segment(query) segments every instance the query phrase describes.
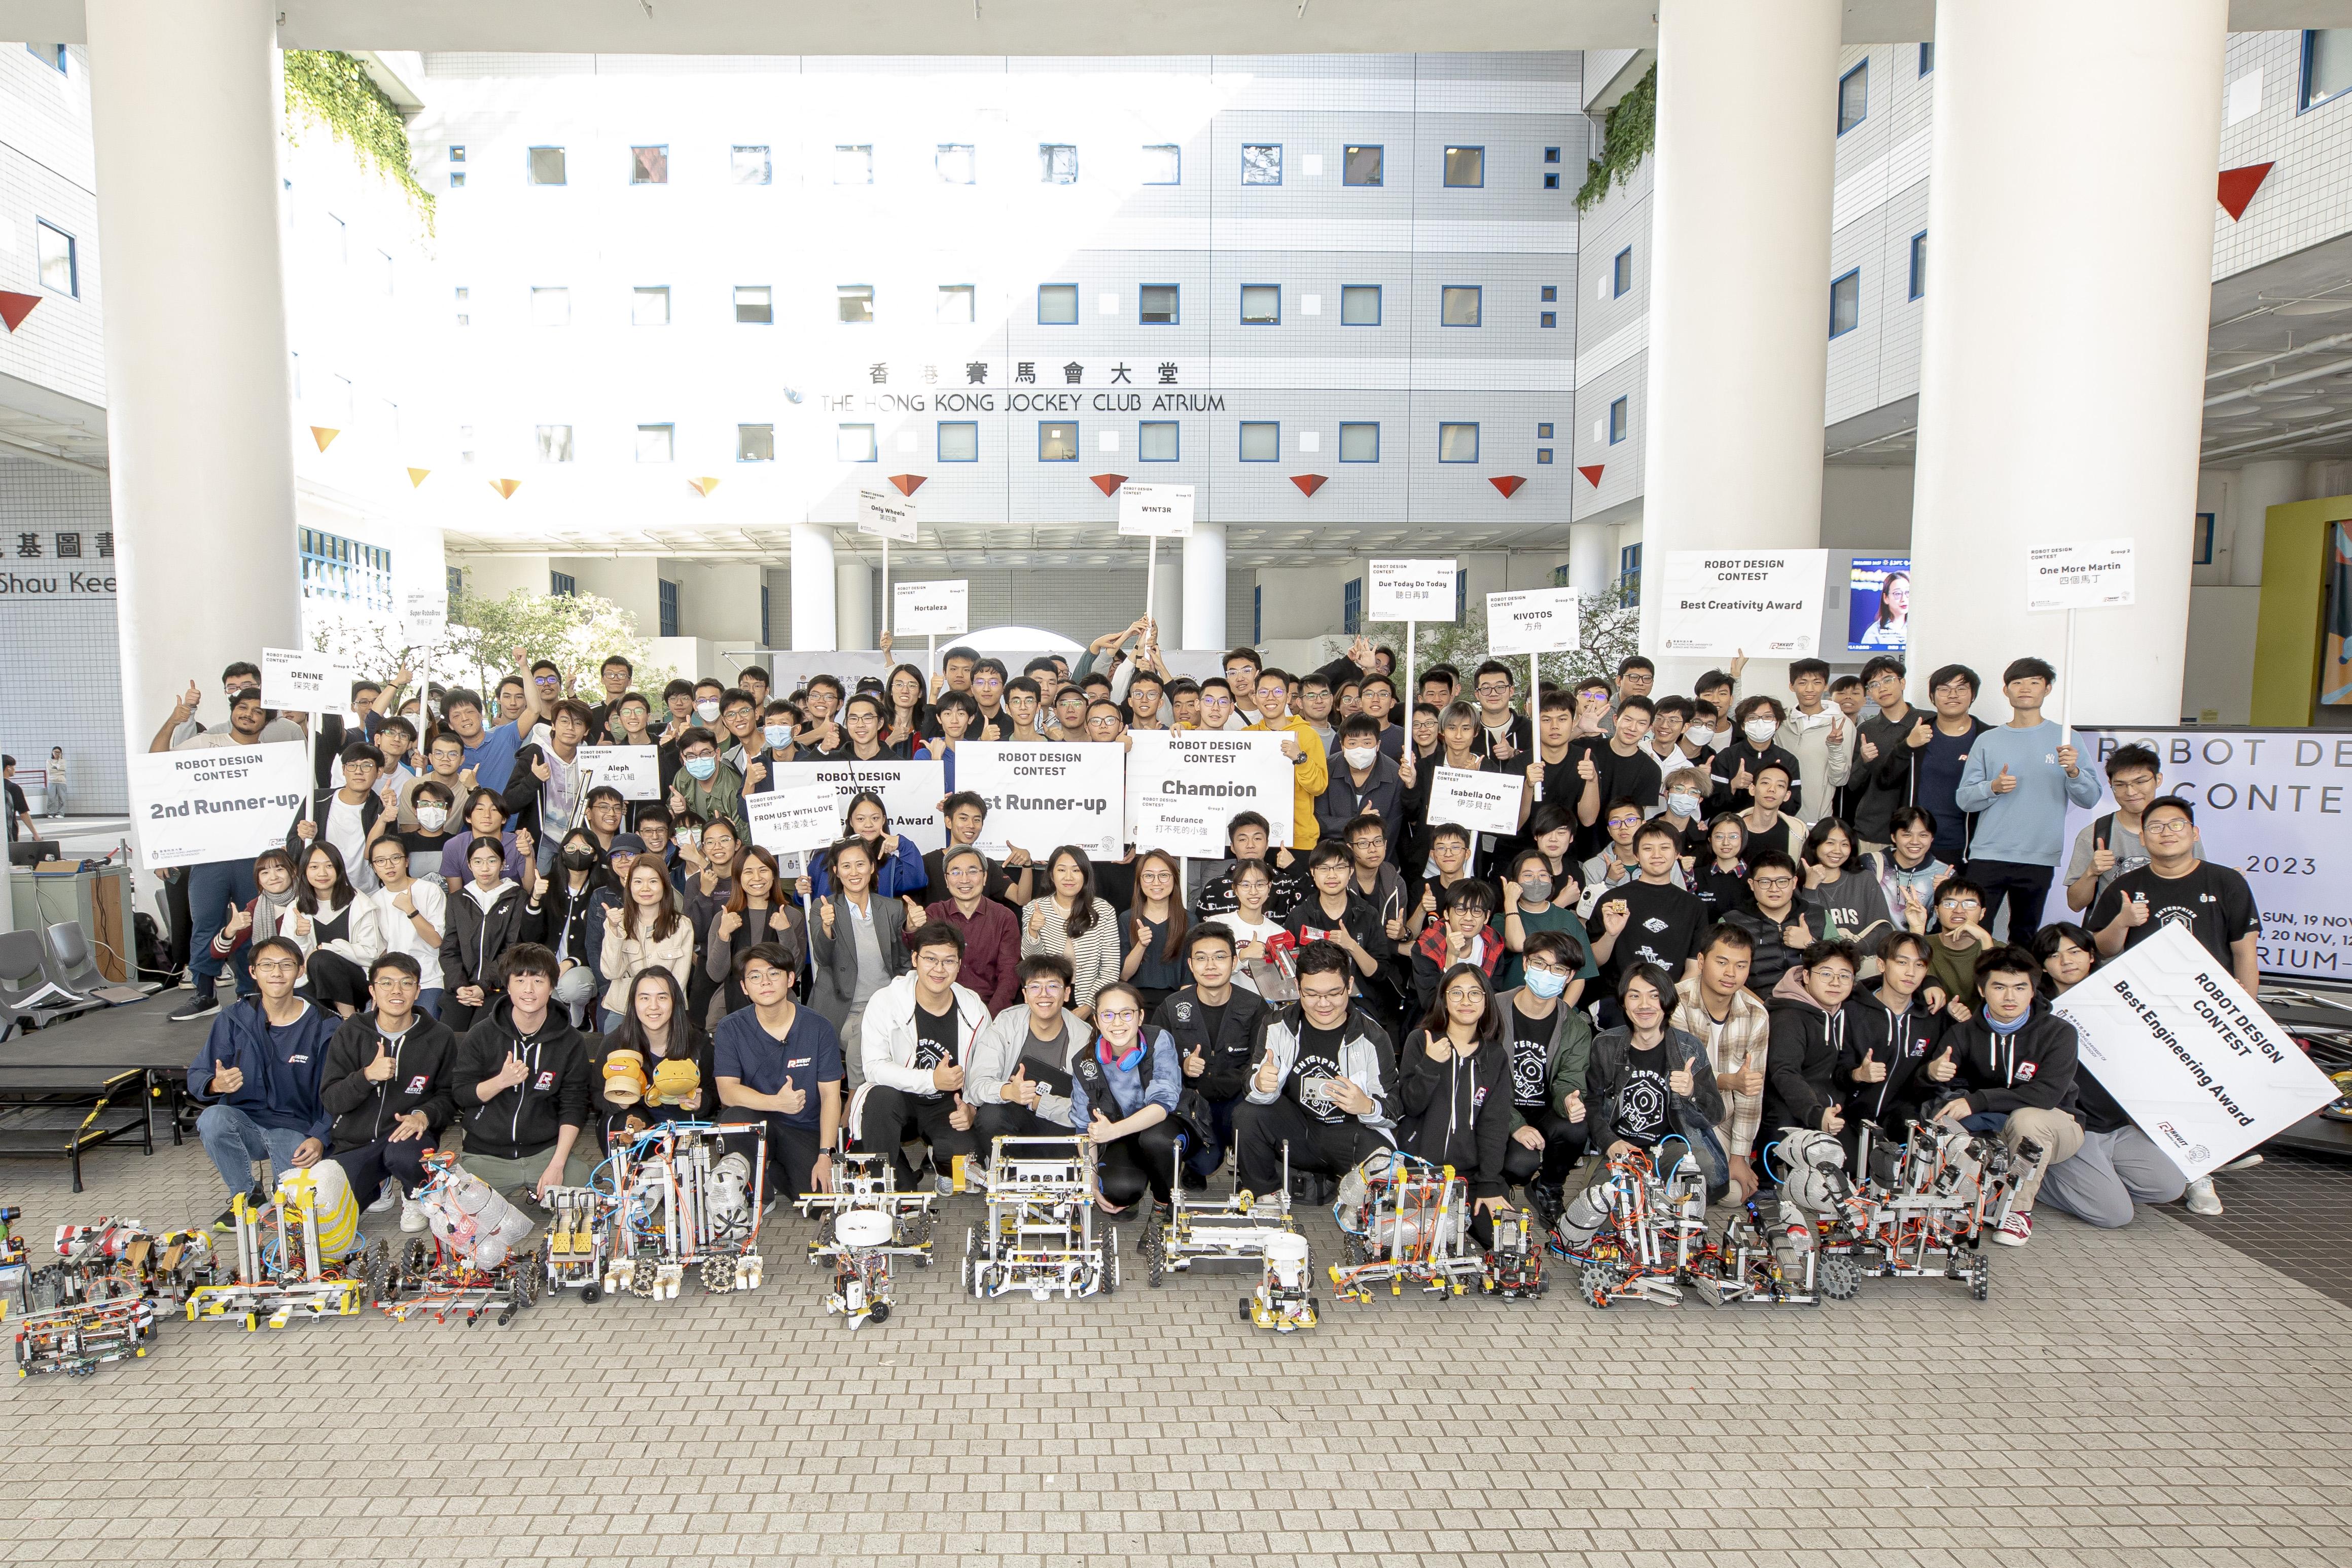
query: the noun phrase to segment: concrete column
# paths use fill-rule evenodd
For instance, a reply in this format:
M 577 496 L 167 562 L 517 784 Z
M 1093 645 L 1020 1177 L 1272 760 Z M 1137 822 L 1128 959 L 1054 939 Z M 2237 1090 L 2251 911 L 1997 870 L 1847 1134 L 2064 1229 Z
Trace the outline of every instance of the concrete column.
M 1649 333 L 1642 648 L 1659 655 L 1664 558 L 1670 552 L 1729 548 L 1811 548 L 1819 540 L 1837 64 L 1842 16 L 1838 0 L 1661 0 Z M 1659 691 L 1682 690 L 1715 658 L 1659 658 Z
M 1157 574 L 1150 611 L 1160 628 L 1163 647 L 1179 647 L 1185 626 L 1185 563 L 1180 550 L 1169 542 L 1162 542 L 1159 553 Z M 1220 594 L 1222 594 L 1222 576 L 1220 573 Z
M 791 637 L 793 651 L 825 651 L 836 648 L 836 600 L 835 533 L 829 527 L 797 521 L 791 528 L 790 579 L 792 615 Z
M 1163 633 L 1163 646 L 1195 650 L 1223 649 L 1229 647 L 1226 621 L 1226 527 L 1222 523 L 1197 521 L 1192 535 L 1183 543 L 1181 577 L 1181 643 L 1171 643 Z
M 2231 508 L 2234 518 L 2231 540 L 2231 584 L 2239 586 L 2259 586 L 2263 579 L 2263 558 L 2267 507 L 2305 500 L 2306 463 L 2301 459 L 2273 459 L 2245 463 L 2232 489 Z
M 1570 573 L 1571 585 L 1583 594 L 1599 592 L 1615 583 L 1615 562 L 1612 526 L 1598 524 L 1576 524 L 1570 528 Z
M 835 567 L 835 614 L 837 648 L 864 650 L 875 647 L 874 604 L 876 571 L 872 565 L 854 558 L 837 558 Z
M 1964 662 L 1984 678 L 1987 717 L 2001 712 L 1999 671 L 2019 656 L 2063 657 L 2064 616 L 2025 613 L 2027 547 L 2046 542 L 2130 536 L 2137 542 L 2136 605 L 2082 614 L 2071 675 L 2078 722 L 2170 724 L 2180 712 L 2208 325 L 2225 0 L 2080 0 L 2063 6 L 1951 5 L 1938 10 L 1928 229 L 1932 258 L 1927 300 L 1912 548 L 1916 577 L 1911 668 Z M 2089 94 L 2050 93 L 2051 61 L 2116 57 L 2119 40 L 2129 63 Z M 2032 237 L 2031 285 L 2023 283 L 2019 237 Z
M 131 750 L 143 752 L 176 694 L 193 680 L 206 698 L 197 716 L 207 723 L 226 720 L 218 680 L 226 663 L 258 659 L 263 646 L 298 647 L 299 606 L 279 208 L 279 136 L 283 105 L 273 6 L 263 0 L 194 0 L 160 8 L 133 0 L 89 0 L 86 6 L 104 305 L 110 464 L 125 730 Z

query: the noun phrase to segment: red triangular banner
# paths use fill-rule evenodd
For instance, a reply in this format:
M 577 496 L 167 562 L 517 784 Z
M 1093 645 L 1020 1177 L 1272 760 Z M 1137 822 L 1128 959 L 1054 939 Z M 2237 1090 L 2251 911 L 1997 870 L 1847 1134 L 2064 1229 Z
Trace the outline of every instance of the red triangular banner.
M 1606 466 L 1597 464 L 1587 466 L 1580 466 L 1577 470 L 1592 485 L 1597 488 L 1601 481 Z
M 1125 481 L 1126 476 L 1115 474 L 1099 474 L 1090 477 L 1091 480 L 1106 497 L 1113 495 Z
M 41 297 L 34 294 L 0 290 L 0 322 L 4 322 L 7 331 L 13 333 L 34 308 L 41 302 Z
M 1328 477 L 1318 474 L 1304 474 L 1290 477 L 1290 480 L 1305 495 L 1311 498 L 1328 481 Z
M 888 481 L 900 490 L 902 495 L 909 497 L 926 481 L 927 476 L 912 474 L 889 475 Z
M 1523 476 L 1491 476 L 1488 481 L 1507 499 L 1511 498 L 1527 481 Z
M 2273 161 L 2221 171 L 2218 177 L 2217 195 L 2220 204 L 2234 222 L 2240 219 L 2274 165 Z

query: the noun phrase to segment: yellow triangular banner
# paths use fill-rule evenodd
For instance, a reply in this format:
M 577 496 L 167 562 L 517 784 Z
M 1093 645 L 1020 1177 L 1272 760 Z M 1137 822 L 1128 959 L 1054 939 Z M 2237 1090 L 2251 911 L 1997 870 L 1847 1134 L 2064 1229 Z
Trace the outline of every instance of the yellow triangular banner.
M 426 468 L 410 467 L 406 471 L 411 479 L 413 488 L 419 487 L 431 471 Z
M 492 488 L 499 492 L 503 499 L 510 499 L 523 481 L 516 479 L 499 479 L 488 481 Z
M 704 476 L 688 481 L 690 487 L 707 499 L 721 481 L 718 476 Z
M 340 433 L 340 428 L 318 426 L 311 426 L 310 430 L 320 452 L 324 452 Z

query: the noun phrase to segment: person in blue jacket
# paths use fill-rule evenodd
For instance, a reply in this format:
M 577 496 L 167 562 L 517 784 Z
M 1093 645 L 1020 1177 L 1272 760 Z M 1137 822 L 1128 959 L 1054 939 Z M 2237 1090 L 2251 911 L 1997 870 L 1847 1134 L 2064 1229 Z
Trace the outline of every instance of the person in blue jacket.
M 929 884 L 921 852 L 910 839 L 891 831 L 886 809 L 877 793 L 862 790 L 853 796 L 845 814 L 845 837 L 865 841 L 871 851 L 876 868 L 873 890 L 878 896 L 893 898 L 921 894 Z M 829 856 L 815 859 L 811 874 L 814 895 L 821 899 L 830 895 Z
M 232 1195 L 251 1191 L 257 1207 L 268 1194 L 254 1182 L 253 1162 L 268 1159 L 273 1175 L 315 1163 L 326 1152 L 332 1122 L 320 1095 L 327 1047 L 341 1019 L 294 994 L 305 957 L 293 940 L 273 934 L 253 944 L 249 961 L 257 993 L 224 1008 L 213 1021 L 205 1046 L 187 1070 L 188 1093 L 205 1105 L 196 1125 L 202 1142 Z M 233 1228 L 233 1212 L 224 1211 L 215 1229 Z
M 1175 1117 L 1182 1083 L 1180 1053 L 1166 1030 L 1147 1031 L 1141 993 L 1124 981 L 1114 981 L 1097 992 L 1095 1022 L 1099 1032 L 1091 1048 L 1079 1052 L 1071 1064 L 1070 1125 L 1087 1131 L 1096 1152 L 1098 1205 L 1108 1214 L 1126 1213 L 1149 1191 L 1159 1206 L 1170 1204 L 1177 1139 L 1182 1129 Z

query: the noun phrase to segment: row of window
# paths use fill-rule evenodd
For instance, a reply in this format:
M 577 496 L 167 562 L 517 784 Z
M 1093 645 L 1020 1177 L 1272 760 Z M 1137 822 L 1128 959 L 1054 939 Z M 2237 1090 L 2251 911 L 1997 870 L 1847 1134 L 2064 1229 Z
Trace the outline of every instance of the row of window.
M 981 455 L 980 425 L 971 421 L 940 421 L 936 426 L 936 459 L 942 463 L 978 462 Z M 1137 426 L 1136 458 L 1146 463 L 1181 461 L 1181 424 L 1176 421 L 1141 421 Z M 1381 459 L 1381 424 L 1376 421 L 1350 421 L 1339 424 L 1337 460 L 1345 463 L 1378 463 Z M 1244 421 L 1239 424 L 1238 459 L 1244 462 L 1276 462 L 1281 459 L 1282 443 L 1279 421 Z M 1480 425 L 1475 422 L 1441 422 L 1438 427 L 1438 461 L 1475 465 L 1479 459 Z M 1038 461 L 1077 461 L 1080 457 L 1079 426 L 1076 421 L 1057 420 L 1038 422 Z M 836 426 L 836 459 L 845 463 L 879 462 L 878 427 L 871 424 L 843 424 Z M 665 465 L 675 460 L 676 427 L 671 422 L 635 426 L 635 462 Z M 737 426 L 737 462 L 768 462 L 775 458 L 774 426 L 771 424 L 741 424 Z M 569 424 L 536 426 L 537 455 L 541 463 L 570 463 L 574 458 L 573 427 Z M 1320 430 L 1296 431 L 1292 444 L 1299 456 L 1319 454 Z M 1626 399 L 1619 398 L 1611 412 L 1612 441 L 1623 440 Z M 1098 430 L 1098 450 L 1116 453 L 1120 446 L 1116 429 Z M 462 459 L 472 462 L 473 427 L 458 428 Z M 1538 440 L 1550 440 L 1553 426 L 1538 425 Z M 1552 448 L 1538 447 L 1538 462 L 1549 463 Z
M 1834 339 L 1856 328 L 1860 321 L 1860 268 L 1856 268 L 1836 278 L 1831 284 L 1829 337 Z M 1911 237 L 1908 259 L 1908 300 L 1916 301 L 1924 299 L 1927 264 L 1927 231 L 1921 231 Z
M 1240 144 L 1239 183 L 1252 186 L 1279 186 L 1284 183 L 1286 146 L 1283 142 L 1257 142 Z M 1343 144 L 1339 159 L 1343 186 L 1378 189 L 1385 184 L 1385 155 L 1382 144 Z M 1483 145 L 1448 145 L 1443 151 L 1442 181 L 1449 188 L 1484 188 L 1486 180 L 1487 151 Z M 1182 182 L 1181 147 L 1161 142 L 1139 147 L 1136 174 L 1144 185 L 1180 185 Z M 765 144 L 731 144 L 728 169 L 731 184 L 765 186 L 773 183 L 772 148 Z M 832 183 L 837 185 L 875 184 L 874 143 L 838 143 L 831 151 Z M 971 185 L 978 183 L 975 143 L 934 143 L 933 168 L 940 183 Z M 1043 184 L 1068 185 L 1079 182 L 1079 149 L 1075 143 L 1037 143 L 1037 176 Z M 631 185 L 667 185 L 671 165 L 668 143 L 631 145 L 627 171 Z M 568 185 L 568 149 L 549 145 L 528 148 L 527 180 L 533 185 Z M 1560 190 L 1562 147 L 1542 148 L 1542 189 Z M 465 188 L 469 171 L 467 146 L 454 143 L 447 150 L 450 187 Z M 1319 177 L 1325 165 L 1322 153 L 1301 153 L 1301 174 Z
M 1255 283 L 1240 286 L 1239 322 L 1250 326 L 1280 326 L 1284 321 L 1283 284 Z M 1440 322 L 1444 327 L 1483 327 L 1483 285 L 1442 285 L 1440 291 Z M 1080 286 L 1074 282 L 1038 285 L 1035 317 L 1039 325 L 1075 325 L 1080 322 Z M 1341 285 L 1339 311 L 1340 325 L 1378 327 L 1383 323 L 1382 284 Z M 1181 325 L 1181 284 L 1139 284 L 1137 293 L 1138 325 Z M 940 324 L 968 325 L 976 321 L 977 287 L 969 283 L 937 286 L 933 320 Z M 534 286 L 530 289 L 531 321 L 538 326 L 564 327 L 572 323 L 569 286 Z M 634 326 L 667 326 L 673 319 L 669 286 L 644 286 L 632 289 L 631 321 Z M 837 285 L 835 290 L 836 319 L 843 324 L 869 325 L 877 321 L 876 288 L 871 285 Z M 773 289 L 769 286 L 735 286 L 732 290 L 733 318 L 738 324 L 774 324 Z M 470 325 L 470 286 L 454 288 L 455 324 Z M 1632 289 L 1631 249 L 1619 254 L 1614 272 L 1618 295 Z M 1299 297 L 1301 315 L 1321 315 L 1324 296 L 1307 292 Z M 1120 295 L 1108 292 L 1097 297 L 1101 315 L 1119 312 Z M 1557 303 L 1558 285 L 1538 285 L 1539 303 Z M 1558 322 L 1557 310 L 1538 310 L 1538 326 L 1552 329 Z
M 332 599 L 387 613 L 394 608 L 392 553 L 388 549 L 310 528 L 299 530 L 301 592 L 305 598 Z

